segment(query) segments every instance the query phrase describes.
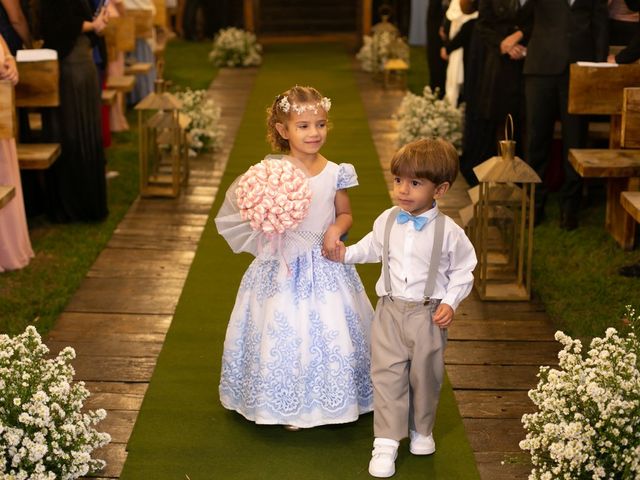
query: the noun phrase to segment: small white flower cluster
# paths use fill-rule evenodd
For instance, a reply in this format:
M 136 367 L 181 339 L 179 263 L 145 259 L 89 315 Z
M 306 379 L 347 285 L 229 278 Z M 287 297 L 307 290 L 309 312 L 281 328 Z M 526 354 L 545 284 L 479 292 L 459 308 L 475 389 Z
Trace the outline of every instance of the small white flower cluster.
M 430 87 L 426 86 L 423 91 L 423 95 L 419 96 L 409 92 L 404 97 L 399 108 L 394 117 L 398 122 L 398 144 L 401 146 L 413 141 L 424 138 L 432 138 L 441 137 L 452 143 L 461 154 L 463 127 L 463 109 L 453 106 L 445 99 L 440 99 L 436 93 L 432 92 Z
M 256 66 L 261 64 L 262 58 L 261 59 L 262 46 L 258 44 L 255 34 L 234 27 L 230 27 L 225 29 L 221 29 L 216 35 L 213 41 L 213 47 L 209 54 L 209 58 L 216 67 L 221 67 Z
M 206 90 L 193 90 L 188 87 L 183 90 L 179 90 L 175 92 L 175 96 L 182 102 L 182 107 L 181 111 L 190 117 L 191 121 L 187 129 L 189 136 L 190 155 L 193 156 L 207 150 L 218 150 L 221 146 L 225 133 L 225 126 L 220 122 L 221 109 L 208 94 Z
M 320 102 L 314 103 L 309 103 L 300 105 L 296 103 L 290 103 L 288 98 L 289 97 L 285 96 L 278 102 L 278 106 L 284 113 L 288 113 L 291 109 L 299 115 L 303 114 L 306 111 L 313 111 L 314 115 L 318 113 L 318 109 L 321 108 L 325 110 L 325 112 L 329 112 L 331 105 L 331 100 L 327 97 L 323 97 Z
M 363 45 L 355 57 L 360 61 L 362 70 L 369 72 L 381 72 L 386 62 L 391 59 L 403 59 L 409 66 L 410 60 L 410 48 L 406 41 L 398 35 L 388 31 L 375 32 L 372 36 L 367 35 L 363 36 Z
M 537 412 L 523 415 L 522 421 L 527 432 L 526 439 L 520 442 L 520 448 L 530 453 L 533 467 L 529 480 L 574 479 L 640 479 L 640 371 L 639 367 L 640 341 L 634 328 L 625 337 L 612 328 L 608 328 L 603 338 L 594 338 L 586 355 L 582 356 L 582 343 L 558 331 L 554 337 L 564 346 L 558 355 L 560 368 L 541 367 L 538 386 L 528 393 L 537 408 Z M 637 326 L 640 321 L 631 308 L 627 306 L 629 319 Z
M 56 358 L 49 359 L 45 358 L 49 350 L 42 342 L 39 334 L 33 326 L 28 326 L 24 333 L 13 338 L 0 334 L 0 479 L 30 479 L 34 480 L 75 479 L 103 469 L 106 463 L 102 460 L 90 458 L 92 451 L 107 444 L 111 439 L 108 434 L 98 432 L 92 427 L 107 416 L 104 410 L 82 412 L 83 403 L 90 394 L 82 382 L 72 382 L 74 371 L 69 362 L 76 356 L 73 349 L 68 347 L 61 351 Z

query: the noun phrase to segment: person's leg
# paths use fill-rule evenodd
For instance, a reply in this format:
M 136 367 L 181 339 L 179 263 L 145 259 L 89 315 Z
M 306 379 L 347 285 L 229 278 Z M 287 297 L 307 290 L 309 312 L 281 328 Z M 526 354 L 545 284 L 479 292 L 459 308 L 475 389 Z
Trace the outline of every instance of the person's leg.
M 536 189 L 535 223 L 539 223 L 543 219 L 545 206 L 548 190 L 543 182 L 549 162 L 556 112 L 557 98 L 556 83 L 553 76 L 526 75 L 525 80 L 525 94 L 526 126 L 527 136 L 525 152 L 525 160 L 538 174 L 543 181 Z
M 582 194 L 583 180 L 570 163 L 567 152 L 571 148 L 583 148 L 586 144 L 588 129 L 588 119 L 584 116 L 568 114 L 568 98 L 569 76 L 568 71 L 558 79 L 558 97 L 560 109 L 562 128 L 562 139 L 563 145 L 562 154 L 564 181 L 561 191 L 561 227 L 568 230 L 575 229 L 578 225 L 578 216 L 580 208 Z
M 409 377 L 408 372 L 409 352 L 403 340 L 402 332 L 399 328 L 402 322 L 402 312 L 395 302 L 386 297 L 379 299 L 371 334 L 371 374 L 374 392 L 374 437 L 379 438 L 385 438 L 399 441 L 407 436 L 407 432 L 409 404 Z
M 426 306 L 417 305 L 407 320 L 407 330 L 410 338 L 414 338 L 409 375 L 411 388 L 410 422 L 409 429 L 423 436 L 428 436 L 432 434 L 440 392 L 444 376 L 444 352 L 447 336 L 447 331 L 439 328 L 432 320 L 432 316 L 437 306 L 437 302 Z

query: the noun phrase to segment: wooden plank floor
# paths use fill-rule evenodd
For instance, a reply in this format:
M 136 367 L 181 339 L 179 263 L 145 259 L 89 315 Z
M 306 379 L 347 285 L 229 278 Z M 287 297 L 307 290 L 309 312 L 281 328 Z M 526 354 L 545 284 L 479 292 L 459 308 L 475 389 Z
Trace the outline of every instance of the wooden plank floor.
M 87 403 L 88 408 L 105 408 L 109 414 L 100 427 L 112 435 L 113 441 L 97 456 L 109 461 L 100 478 L 118 478 L 126 457 L 126 444 L 133 427 L 209 211 L 215 197 L 256 73 L 252 69 L 223 69 L 209 88 L 213 97 L 222 107 L 222 120 L 227 126 L 226 142 L 221 152 L 194 160 L 188 187 L 178 199 L 139 199 L 132 206 L 49 335 L 47 342 L 54 352 L 67 345 L 73 346 L 79 355 L 74 363 L 77 379 L 85 381 L 92 394 Z M 483 480 L 524 479 L 530 470 L 526 457 L 519 452 L 518 441 L 525 435 L 519 420 L 523 413 L 533 408 L 525 392 L 535 385 L 538 365 L 556 363 L 557 344 L 553 340 L 553 329 L 541 305 L 536 302 L 481 302 L 474 292 L 458 309 L 454 325 L 450 330 L 446 356 L 447 370 Z M 389 162 L 395 148 L 396 126 L 392 116 L 404 94 L 397 90 L 384 90 L 366 74 L 358 71 L 357 78 L 382 168 L 390 190 Z M 440 203 L 445 212 L 455 218 L 459 209 L 469 202 L 464 181 L 460 179 Z
M 554 329 L 539 302 L 482 302 L 474 291 L 458 308 L 454 322 L 449 332 L 449 340 L 445 356 L 447 373 L 452 384 L 463 422 L 483 480 L 503 480 L 526 479 L 530 470 L 529 458 L 520 451 L 518 444 L 525 434 L 520 422 L 522 414 L 533 410 L 533 405 L 528 398 L 527 391 L 536 386 L 538 366 L 556 364 L 558 345 L 553 338 Z M 400 90 L 385 90 L 366 73 L 358 71 L 357 78 L 362 100 L 368 115 L 370 128 L 389 191 L 393 188 L 388 166 L 396 148 L 397 122 L 390 117 L 397 109 L 404 95 Z M 459 176 L 452 188 L 438 204 L 445 213 L 459 221 L 459 209 L 470 203 L 464 178 Z
M 131 433 L 198 244 L 221 180 L 257 71 L 253 69 L 222 69 L 209 87 L 209 94 L 222 108 L 221 120 L 226 127 L 226 138 L 221 150 L 213 154 L 202 155 L 190 161 L 191 170 L 188 185 L 177 199 L 140 198 L 135 201 L 115 231 L 108 245 L 101 253 L 45 341 L 54 353 L 68 345 L 75 348 L 77 357 L 73 364 L 76 370 L 76 379 L 85 381 L 91 395 L 86 403 L 87 409 L 105 408 L 108 416 L 98 427 L 112 435 L 112 442 L 94 456 L 107 460 L 107 466 L 99 478 L 119 478 L 126 456 L 126 445 Z

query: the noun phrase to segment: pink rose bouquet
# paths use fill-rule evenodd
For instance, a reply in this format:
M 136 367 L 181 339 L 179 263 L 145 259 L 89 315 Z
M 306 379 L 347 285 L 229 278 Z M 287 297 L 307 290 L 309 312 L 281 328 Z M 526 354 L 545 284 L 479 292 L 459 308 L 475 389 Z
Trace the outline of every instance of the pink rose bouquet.
M 235 194 L 242 220 L 249 220 L 252 230 L 261 231 L 267 234 L 280 234 L 287 230 L 294 230 L 306 216 L 308 212 L 311 198 L 311 193 L 307 177 L 303 171 L 288 160 L 280 158 L 266 158 L 259 163 L 251 167 L 241 178 L 235 190 Z

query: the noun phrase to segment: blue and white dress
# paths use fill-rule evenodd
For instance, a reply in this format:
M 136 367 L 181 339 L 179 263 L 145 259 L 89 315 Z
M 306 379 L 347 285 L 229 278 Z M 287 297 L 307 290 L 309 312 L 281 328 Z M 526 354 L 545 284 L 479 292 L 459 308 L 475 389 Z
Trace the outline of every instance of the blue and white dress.
M 354 266 L 329 261 L 321 255 L 323 233 L 335 220 L 335 191 L 358 185 L 357 176 L 353 165 L 329 162 L 320 174 L 309 178 L 312 198 L 308 215 L 296 230 L 283 233 L 268 244 L 262 238 L 260 248 L 255 248 L 256 242 L 244 242 L 242 247 L 230 239 L 223 220 L 222 208 L 216 219 L 219 232 L 228 240 L 234 251 L 248 251 L 256 256 L 243 277 L 226 333 L 219 390 L 221 402 L 225 408 L 236 411 L 257 424 L 288 424 L 304 428 L 355 421 L 359 415 L 372 410 L 373 392 L 370 377 L 370 332 L 373 310 Z

